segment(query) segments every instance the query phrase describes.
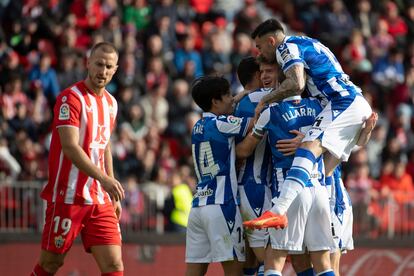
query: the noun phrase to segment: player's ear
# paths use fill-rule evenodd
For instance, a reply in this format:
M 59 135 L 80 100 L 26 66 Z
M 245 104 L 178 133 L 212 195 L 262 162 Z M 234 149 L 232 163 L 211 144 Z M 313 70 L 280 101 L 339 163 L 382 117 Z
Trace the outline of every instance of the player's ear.
M 273 46 L 277 45 L 276 44 L 276 40 L 274 36 L 273 35 L 269 35 L 267 39 L 269 43 Z

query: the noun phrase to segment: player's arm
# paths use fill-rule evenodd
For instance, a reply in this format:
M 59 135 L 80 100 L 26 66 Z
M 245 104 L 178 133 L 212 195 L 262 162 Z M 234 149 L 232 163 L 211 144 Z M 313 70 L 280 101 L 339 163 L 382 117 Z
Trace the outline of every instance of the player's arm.
M 242 90 L 244 91 L 240 92 L 233 97 L 234 103 L 236 103 L 236 104 L 240 102 L 244 96 L 248 95 L 251 91 L 247 90 Z
M 79 129 L 75 127 L 68 127 L 62 126 L 58 127 L 58 131 L 60 139 L 63 152 L 68 159 L 80 170 L 89 176 L 99 181 L 106 192 L 108 192 L 111 197 L 116 200 L 120 200 L 124 198 L 124 191 L 120 183 L 114 178 L 109 176 L 104 173 L 94 164 L 93 164 L 89 158 L 83 150 L 78 143 L 79 139 Z
M 273 102 L 279 102 L 284 99 L 292 96 L 301 95 L 305 87 L 306 81 L 306 74 L 302 63 L 297 63 L 288 68 L 285 72 L 285 78 L 280 84 L 277 89 L 275 89 L 270 93 L 263 97 L 259 103 L 256 109 L 256 113 L 260 112 L 266 104 L 269 104 Z
M 104 156 L 105 164 L 105 168 L 107 175 L 113 178 L 114 178 L 113 165 L 113 161 L 111 147 L 111 142 L 109 141 L 105 149 Z M 122 211 L 122 207 L 120 201 L 121 200 L 117 200 L 113 199 L 112 202 L 117 218 L 120 219 Z
M 371 136 L 371 134 L 373 130 L 374 129 L 378 119 L 378 114 L 375 112 L 373 112 L 369 118 L 365 121 L 365 126 L 361 131 L 358 140 L 356 144 L 358 146 L 365 146 L 368 142 Z
M 294 137 L 295 138 L 278 140 L 275 146 L 278 150 L 280 152 L 285 156 L 287 156 L 294 155 L 297 149 L 300 145 L 305 135 L 301 132 L 297 130 L 292 130 L 288 132 L 297 135 Z
M 236 147 L 236 157 L 240 159 L 244 159 L 250 156 L 254 151 L 259 142 L 260 142 L 261 138 L 254 134 L 254 132 L 252 132 L 244 138 L 242 142 L 238 143 Z

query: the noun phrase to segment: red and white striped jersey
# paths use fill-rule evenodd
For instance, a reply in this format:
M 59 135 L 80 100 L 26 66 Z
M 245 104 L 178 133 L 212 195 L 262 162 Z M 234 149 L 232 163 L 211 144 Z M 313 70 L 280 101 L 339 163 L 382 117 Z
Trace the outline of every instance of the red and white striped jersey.
M 79 170 L 63 153 L 59 136 L 57 129 L 60 127 L 75 127 L 79 129 L 79 144 L 93 163 L 105 172 L 104 152 L 115 124 L 115 120 L 117 112 L 117 103 L 114 97 L 106 91 L 102 96 L 98 96 L 87 88 L 82 80 L 61 92 L 57 98 L 54 110 L 54 117 L 52 135 L 49 158 L 49 179 L 41 194 L 42 198 L 50 202 L 60 202 L 68 204 L 103 204 L 110 201 L 109 196 L 103 189 L 100 183 Z

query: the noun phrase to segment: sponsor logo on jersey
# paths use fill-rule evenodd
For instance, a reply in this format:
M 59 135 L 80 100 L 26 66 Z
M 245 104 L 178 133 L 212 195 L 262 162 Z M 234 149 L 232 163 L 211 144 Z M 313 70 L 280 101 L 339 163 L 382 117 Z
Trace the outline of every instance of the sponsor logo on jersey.
M 60 248 L 64 245 L 65 239 L 60 235 L 56 237 L 55 236 L 54 240 L 56 248 Z
M 242 119 L 237 117 L 231 116 L 231 115 L 227 117 L 227 120 L 229 123 L 237 126 L 241 124 Z
M 58 119 L 61 120 L 68 120 L 70 117 L 70 109 L 68 104 L 64 103 L 60 106 Z
M 213 194 L 213 190 L 209 188 L 210 189 L 205 190 L 201 190 L 201 189 L 196 192 L 194 196 L 195 198 L 198 197 L 202 197 L 211 196 Z

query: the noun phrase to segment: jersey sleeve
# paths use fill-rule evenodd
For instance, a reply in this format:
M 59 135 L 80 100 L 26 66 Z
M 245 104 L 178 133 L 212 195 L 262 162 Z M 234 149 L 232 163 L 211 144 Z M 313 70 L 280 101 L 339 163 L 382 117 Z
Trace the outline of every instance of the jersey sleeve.
M 276 50 L 276 58 L 278 63 L 281 67 L 284 73 L 285 72 L 293 65 L 296 64 L 303 64 L 305 63 L 303 59 L 300 55 L 300 53 L 298 45 L 293 43 L 287 43 L 285 42 L 280 45 Z
M 70 92 L 68 93 L 62 93 L 62 95 L 57 98 L 56 103 L 54 109 L 55 127 L 68 126 L 79 127 L 80 125 L 81 104 L 80 100 L 76 94 Z
M 216 121 L 216 125 L 219 132 L 228 137 L 233 136 L 238 137 L 242 137 L 246 136 L 248 128 L 249 123 L 251 118 L 243 117 L 237 117 L 230 115 L 228 116 L 219 116 Z
M 260 115 L 258 119 L 253 128 L 252 132 L 254 136 L 261 139 L 264 135 L 267 130 L 267 124 L 269 123 L 270 119 L 270 108 L 266 108 Z

